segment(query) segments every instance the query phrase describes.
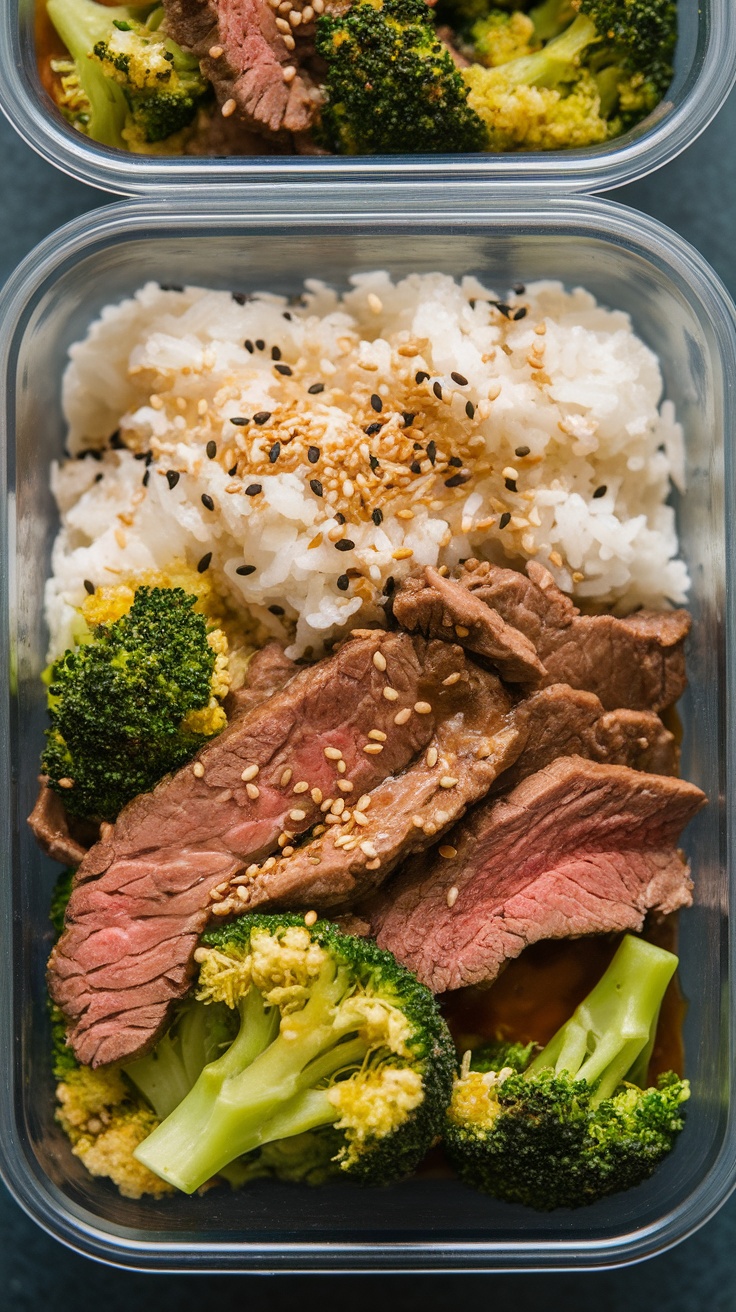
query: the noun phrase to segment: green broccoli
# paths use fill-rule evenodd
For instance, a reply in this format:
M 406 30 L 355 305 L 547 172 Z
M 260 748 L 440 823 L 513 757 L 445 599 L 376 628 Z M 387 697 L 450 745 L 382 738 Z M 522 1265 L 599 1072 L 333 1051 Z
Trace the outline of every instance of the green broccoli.
M 141 587 L 134 593 L 131 608 L 113 623 L 94 625 L 89 640 L 66 652 L 52 665 L 48 693 L 50 721 L 41 767 L 71 814 L 113 820 L 128 800 L 149 789 L 168 772 L 183 766 L 210 736 L 224 726 L 226 717 L 215 696 L 227 690 L 221 672 L 228 644 L 220 630 L 208 629 L 207 619 L 193 610 L 197 599 L 180 588 Z
M 173 149 L 182 145 L 178 135 L 190 126 L 211 87 L 200 73 L 198 61 L 159 30 L 164 15 L 161 6 L 105 6 L 94 0 L 47 0 L 47 13 L 70 54 L 70 65 L 58 64 L 61 80 L 60 106 L 73 124 L 102 145 L 143 152 L 155 150 L 159 144 L 171 139 Z
M 316 49 L 328 65 L 325 83 L 327 98 L 322 117 L 323 131 L 332 150 L 347 154 L 466 152 L 485 148 L 485 129 L 475 112 L 469 108 L 467 91 L 447 49 L 438 40 L 425 0 L 358 0 L 343 15 L 321 15 L 317 23 Z
M 313 1135 L 296 1154 L 295 1176 L 308 1174 L 304 1160 L 323 1173 L 329 1157 L 344 1177 L 366 1184 L 385 1184 L 411 1173 L 441 1131 L 451 1091 L 454 1062 L 453 1043 L 431 993 L 371 941 L 343 935 L 331 922 L 319 921 L 308 927 L 302 915 L 247 915 L 205 935 L 195 955 L 199 968 L 197 999 L 207 1004 L 224 1003 L 238 1016 L 239 1031 L 223 1055 L 206 1066 L 189 1094 L 135 1151 L 138 1162 L 188 1194 L 239 1159 L 296 1136 Z M 259 1157 L 252 1157 L 249 1166 L 257 1171 Z
M 660 1076 L 656 1089 L 644 1087 L 662 997 L 677 966 L 677 957 L 641 939 L 626 935 L 601 980 L 542 1051 L 529 1062 L 529 1050 L 496 1048 L 491 1045 L 466 1056 L 454 1088 L 446 1132 L 446 1146 L 464 1182 L 506 1201 L 522 1203 L 539 1210 L 580 1206 L 636 1185 L 648 1177 L 670 1151 L 683 1124 L 681 1105 L 689 1096 L 689 1084 L 671 1072 Z

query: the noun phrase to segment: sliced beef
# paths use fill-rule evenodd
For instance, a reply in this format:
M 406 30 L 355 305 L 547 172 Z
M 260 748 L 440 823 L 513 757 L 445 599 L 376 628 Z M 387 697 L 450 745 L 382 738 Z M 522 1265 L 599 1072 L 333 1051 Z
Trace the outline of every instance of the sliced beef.
M 602 763 L 622 765 L 655 774 L 674 775 L 678 774 L 679 754 L 674 737 L 653 712 L 627 710 L 605 711 L 598 697 L 565 684 L 554 684 L 532 694 L 517 705 L 513 719 L 522 745 L 515 760 L 494 783 L 493 792 L 507 792 L 523 779 L 548 765 L 558 757 L 577 755 Z
M 99 826 L 95 822 L 81 820 L 68 816 L 62 799 L 48 784 L 47 776 L 41 775 L 39 779 L 39 793 L 33 809 L 28 819 L 28 823 L 42 851 L 52 859 L 66 866 L 79 866 L 90 847 L 99 839 Z
M 358 907 L 357 914 L 369 922 L 379 944 L 388 949 L 436 993 L 495 979 L 504 962 L 538 940 L 614 931 L 639 930 L 648 911 L 667 913 L 692 901 L 688 867 L 677 846 L 681 830 L 706 801 L 700 789 L 683 781 L 572 757 L 562 758 L 523 781 L 505 799 L 483 803 L 446 839 L 445 854 L 454 848 L 457 855 L 416 858 L 370 901 Z
M 275 641 L 271 641 L 255 653 L 249 662 L 244 685 L 236 690 L 229 693 L 224 704 L 229 721 L 235 717 L 246 713 L 261 704 L 284 686 L 298 671 L 297 665 L 287 657 L 282 647 Z
M 448 667 L 448 645 L 377 630 L 347 642 L 334 656 L 301 671 L 262 705 L 239 717 L 199 753 L 197 760 L 127 805 L 107 837 L 95 846 L 81 864 L 68 907 L 66 929 L 51 957 L 49 979 L 51 994 L 70 1022 L 70 1043 L 79 1061 L 95 1066 L 132 1057 L 152 1044 L 165 1025 L 171 1004 L 187 991 L 192 955 L 222 883 L 278 847 L 311 828 L 321 815 L 315 796 L 339 796 L 338 780 L 352 782 L 355 796 L 371 791 L 387 776 L 401 773 L 416 754 L 428 747 L 435 730 L 435 715 L 415 712 L 416 703 L 435 703 Z M 405 708 L 411 713 L 396 723 L 396 715 Z
M 690 628 L 691 618 L 686 610 L 640 611 L 624 618 L 607 615 L 584 616 L 556 585 L 551 574 L 543 566 L 529 561 L 526 574 L 469 560 L 458 582 L 530 641 L 546 670 L 546 683 L 565 683 L 597 694 L 606 709 L 661 710 L 675 703 L 686 687 L 684 642 Z
M 531 640 L 513 624 L 507 623 L 502 616 L 468 588 L 455 581 L 441 576 L 437 570 L 427 566 L 421 575 L 408 578 L 396 593 L 393 605 L 394 616 L 400 625 L 408 631 L 451 641 L 460 641 L 467 649 L 484 657 L 496 667 L 503 678 L 512 683 L 539 687 L 545 676 L 545 670 Z
M 487 792 L 490 785 L 518 752 L 511 697 L 497 678 L 465 658 L 461 648 L 438 642 L 435 646 L 446 653 L 446 675 L 433 702 L 437 727 L 426 752 L 400 775 L 387 778 L 362 799 L 353 792 L 341 797 L 346 809 L 338 816 L 330 811 L 325 815 L 325 832 L 274 865 L 237 877 L 228 897 L 238 896 L 248 910 L 264 906 L 326 908 L 351 901 L 383 882 L 400 861 L 411 854 L 424 851 L 474 803 Z
M 167 32 L 180 44 L 198 57 L 203 74 L 213 84 L 219 105 L 234 99 L 239 114 L 246 125 L 258 131 L 275 134 L 302 133 L 310 127 L 316 114 L 319 100 L 314 94 L 315 80 L 300 66 L 314 57 L 314 22 L 303 24 L 289 33 L 296 46 L 290 50 L 276 24 L 279 14 L 264 0 L 164 0 Z M 284 68 L 298 68 L 296 74 L 288 82 L 284 77 Z

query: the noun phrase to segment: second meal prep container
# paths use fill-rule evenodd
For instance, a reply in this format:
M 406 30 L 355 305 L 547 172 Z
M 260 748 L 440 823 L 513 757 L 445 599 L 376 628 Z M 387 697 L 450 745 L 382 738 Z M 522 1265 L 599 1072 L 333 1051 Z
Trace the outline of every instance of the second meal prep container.
M 0 357 L 5 396 L 0 414 L 2 541 L 10 567 L 1 605 L 0 760 L 5 781 L 0 818 L 0 956 L 12 966 L 0 995 L 0 1160 L 7 1183 L 22 1206 L 49 1232 L 83 1253 L 129 1267 L 174 1271 L 470 1271 L 611 1266 L 647 1256 L 676 1242 L 702 1224 L 729 1194 L 736 1175 L 733 1096 L 736 1005 L 733 980 L 734 664 L 732 629 L 734 474 L 731 447 L 736 389 L 736 336 L 732 305 L 714 274 L 692 248 L 657 222 L 612 203 L 594 199 L 493 203 L 484 184 L 424 190 L 416 187 L 252 187 L 245 199 L 201 205 L 198 200 L 125 204 L 87 214 L 46 240 L 13 275 L 0 299 Z M 688 492 L 678 503 L 680 542 L 692 574 L 689 690 L 683 701 L 683 775 L 702 786 L 711 801 L 685 835 L 695 879 L 695 905 L 681 921 L 682 983 L 690 1004 L 685 1026 L 687 1069 L 693 1091 L 686 1128 L 674 1153 L 644 1186 L 582 1210 L 541 1215 L 469 1191 L 453 1179 L 417 1178 L 383 1191 L 334 1186 L 312 1189 L 261 1181 L 236 1194 L 220 1189 L 199 1198 L 124 1200 L 109 1183 L 87 1176 L 55 1124 L 43 971 L 52 936 L 47 918 L 54 866 L 39 854 L 25 821 L 33 803 L 44 720 L 44 695 L 39 676 L 45 662 L 43 591 L 57 518 L 49 490 L 49 463 L 64 449 L 59 384 L 69 343 L 81 337 L 103 304 L 123 298 L 148 279 L 246 291 L 299 292 L 304 277 L 319 277 L 343 288 L 352 273 L 379 267 L 401 274 L 439 269 L 456 276 L 472 272 L 501 293 L 515 282 L 549 277 L 589 288 L 602 303 L 629 311 L 635 329 L 661 358 L 665 395 L 674 401 L 686 435 Z
M 577 150 L 502 154 L 371 156 L 282 156 L 264 155 L 217 158 L 142 156 L 99 146 L 65 123 L 42 87 L 37 71 L 34 34 L 34 11 L 39 0 L 8 0 L 0 6 L 0 106 L 23 138 L 49 162 L 89 184 L 112 192 L 134 195 L 168 194 L 175 187 L 231 187 L 263 180 L 435 179 L 489 179 L 501 186 L 549 192 L 600 191 L 629 182 L 648 173 L 675 157 L 700 134 L 720 108 L 736 78 L 736 7 L 732 0 L 678 0 L 679 34 L 675 78 L 664 100 L 641 125 L 605 145 Z

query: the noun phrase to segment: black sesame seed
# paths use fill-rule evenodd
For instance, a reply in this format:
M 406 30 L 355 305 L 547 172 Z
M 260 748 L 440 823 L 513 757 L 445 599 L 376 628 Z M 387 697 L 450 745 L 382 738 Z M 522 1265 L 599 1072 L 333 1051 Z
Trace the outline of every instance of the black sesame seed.
M 112 449 L 119 450 L 124 449 L 124 444 L 121 438 L 119 430 L 116 430 L 111 436 L 109 440 L 109 444 Z
M 395 586 L 395 581 L 393 577 L 389 576 L 386 580 L 384 587 L 384 591 L 387 596 L 389 596 L 393 593 Z
M 265 341 L 262 339 L 256 339 L 255 346 L 259 351 L 263 351 L 265 348 Z
M 248 576 L 255 572 L 256 568 L 254 565 L 243 565 L 236 568 L 236 574 L 240 576 Z
M 227 472 L 230 478 L 234 477 L 238 472 L 238 468 L 237 463 L 231 467 Z
M 239 292 L 232 292 L 231 294 L 232 298 L 238 305 L 242 306 L 246 304 L 247 298 L 246 294 Z
M 291 321 L 292 320 L 292 316 L 290 312 L 289 311 L 285 311 L 284 313 L 283 311 L 283 316 L 287 321 Z
M 372 436 L 381 431 L 382 425 L 376 422 L 374 422 L 364 427 L 364 431 L 367 436 Z
M 418 371 L 415 376 L 415 383 L 420 384 L 429 379 L 430 375 L 424 371 Z
M 283 607 L 274 604 L 268 607 L 269 612 L 276 616 L 283 616 L 285 612 Z
M 291 367 L 285 364 L 277 364 L 274 366 L 276 372 L 283 376 L 292 376 L 292 371 Z
M 268 422 L 271 417 L 271 412 L 262 411 L 257 413 L 253 416 L 253 420 L 257 425 L 261 426 Z
M 173 489 L 178 483 L 180 479 L 180 474 L 178 471 L 170 470 L 166 472 L 166 478 L 170 489 Z
M 146 454 L 146 464 L 148 467 L 152 463 L 154 458 L 152 452 L 148 451 Z
M 104 475 L 100 472 L 95 476 L 94 483 L 97 484 L 103 479 Z M 144 476 L 144 485 L 147 480 L 148 474 L 148 470 Z
M 201 495 L 201 501 L 205 508 L 210 511 L 214 511 L 214 507 L 215 508 L 213 499 L 210 494 L 205 493 Z
M 433 467 L 434 466 L 436 457 L 436 444 L 434 440 L 430 440 L 426 448 L 426 453 Z
M 421 474 L 421 464 L 415 460 L 410 463 L 410 470 L 415 474 Z
M 340 512 L 336 512 L 335 517 L 336 521 L 341 525 L 345 524 L 346 520 L 345 516 Z
M 373 393 L 370 399 L 371 406 L 375 412 L 380 413 L 382 410 L 383 405 L 381 397 L 377 394 Z
M 442 400 L 442 396 L 443 396 L 441 384 L 437 381 L 433 385 L 433 392 L 435 396 L 438 400 Z
M 254 351 L 254 347 L 253 343 L 250 339 L 246 339 L 244 343 L 245 348 L 251 355 Z
M 522 320 L 527 314 L 527 308 L 522 306 L 517 309 L 513 312 L 512 319 L 516 321 Z
M 217 453 L 217 443 L 213 440 L 209 440 L 206 446 L 206 452 L 207 456 L 210 460 L 215 458 Z
M 96 589 L 94 584 L 89 580 L 85 579 L 83 582 L 84 587 L 87 593 L 91 595 L 94 595 Z
M 451 467 L 458 468 L 462 468 L 462 461 L 458 456 L 454 456 L 449 458 L 448 463 Z
M 501 314 L 505 317 L 509 317 L 512 313 L 511 308 L 507 304 L 499 302 L 496 307 Z
M 349 578 L 347 574 L 343 574 L 337 578 L 337 588 L 342 591 L 347 591 L 349 587 Z
M 351 540 L 347 538 L 342 538 L 334 543 L 334 547 L 339 551 L 349 551 L 355 549 L 355 543 Z
M 471 476 L 467 473 L 463 473 L 461 472 L 444 481 L 447 488 L 453 488 L 459 486 L 468 481 Z
M 513 285 L 512 290 L 515 294 L 520 295 L 524 295 L 526 291 L 526 286 L 522 283 L 518 282 Z
M 371 470 L 375 473 L 379 468 L 379 462 L 378 458 L 373 455 L 369 455 L 369 462 Z
M 147 452 L 139 452 L 134 454 L 134 460 L 140 461 L 146 459 Z M 86 453 L 82 453 L 83 457 Z
M 461 374 L 457 372 L 452 372 L 451 375 L 452 380 L 457 384 L 461 386 L 465 386 L 468 385 L 468 379 Z
M 323 487 L 321 482 L 317 479 L 312 479 L 309 484 L 312 491 L 316 496 L 321 497 L 323 496 Z
M 379 508 L 375 508 L 372 512 L 371 518 L 373 522 L 376 526 L 380 526 L 383 520 L 383 511 Z
M 269 453 L 269 462 L 273 464 L 278 460 L 281 450 L 281 444 L 277 442 L 271 446 Z
M 280 360 L 282 354 L 280 349 L 278 346 L 274 345 L 271 350 L 271 356 L 274 361 Z
M 504 512 L 500 517 L 499 526 L 500 529 L 505 529 L 509 523 L 512 515 L 508 512 Z
M 474 418 L 475 412 L 475 408 L 472 402 L 468 401 L 465 406 L 465 410 L 467 417 L 471 419 Z
M 247 486 L 245 490 L 245 495 L 250 496 L 255 496 L 259 494 L 262 490 L 262 485 L 258 483 L 254 483 Z
M 505 489 L 515 494 L 518 490 L 516 480 L 509 478 L 505 478 Z
M 142 486 L 147 487 L 149 482 L 150 476 L 150 470 L 146 469 L 142 479 Z
M 402 412 L 402 415 L 404 422 L 405 427 L 411 427 L 416 417 L 415 413 L 407 412 Z
M 212 552 L 208 552 L 200 559 L 197 565 L 197 571 L 201 574 L 207 571 L 210 565 L 212 557 Z
M 167 292 L 172 292 L 183 293 L 184 287 L 178 284 L 171 284 L 159 283 L 160 290 Z
M 421 443 L 417 442 L 414 442 L 412 446 L 413 451 L 418 451 L 423 450 Z
M 308 448 L 307 455 L 309 463 L 314 464 L 318 462 L 321 453 L 319 448 L 313 445 Z
M 592 493 L 594 500 L 602 497 L 606 494 L 607 490 L 607 485 L 601 485 Z
M 312 395 L 316 395 L 324 391 L 324 383 L 318 382 L 311 385 L 308 389 L 308 393 Z
M 248 417 L 231 417 L 230 422 L 233 426 L 240 427 L 244 427 L 250 422 Z
M 520 446 L 515 449 L 515 455 L 519 458 L 523 458 L 530 454 L 530 450 L 529 446 L 523 445 L 525 446 Z

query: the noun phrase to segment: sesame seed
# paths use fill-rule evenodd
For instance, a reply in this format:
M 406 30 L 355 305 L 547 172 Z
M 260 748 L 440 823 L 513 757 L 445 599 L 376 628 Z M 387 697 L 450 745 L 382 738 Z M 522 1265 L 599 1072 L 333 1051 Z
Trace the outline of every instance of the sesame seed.
M 203 493 L 201 497 L 201 501 L 205 508 L 210 511 L 214 511 L 215 507 L 213 499 L 209 494 Z
M 246 790 L 248 797 L 252 800 L 256 800 L 260 795 L 260 791 L 255 783 L 246 783 Z
M 511 519 L 511 515 L 509 512 L 505 512 L 500 516 L 499 527 L 501 530 L 505 529 L 508 525 Z
M 513 313 L 512 317 L 514 321 L 518 321 L 522 319 L 526 316 L 528 311 L 526 307 L 520 307 Z
M 209 459 L 215 459 L 217 452 L 217 443 L 213 440 L 209 440 L 206 446 L 206 454 Z
M 316 805 L 319 805 L 323 800 L 323 796 L 321 790 L 316 787 L 310 790 L 310 794 L 311 798 Z
M 374 844 L 369 840 L 363 840 L 359 845 L 362 852 L 367 856 L 371 858 L 377 858 L 377 851 Z
M 419 714 L 423 715 L 431 713 L 432 709 L 431 705 L 424 701 L 417 701 L 414 705 L 414 711 Z
M 383 304 L 379 297 L 374 292 L 369 292 L 367 296 L 367 302 L 369 307 L 374 314 L 380 314 L 383 308 Z M 315 4 L 314 8 L 318 13 L 322 11 Z
M 468 481 L 471 475 L 467 472 L 460 472 L 445 480 L 445 486 L 449 488 L 457 487 Z
M 197 571 L 201 574 L 207 571 L 210 565 L 212 557 L 212 551 L 204 555 L 199 561 L 197 565 Z
M 594 500 L 602 497 L 606 494 L 607 490 L 607 485 L 602 485 L 595 489 L 592 495 Z
M 324 385 L 322 382 L 318 382 L 311 385 L 307 390 L 310 395 L 316 395 L 322 393 L 324 390 Z
M 241 886 L 241 887 L 236 888 L 235 893 L 239 900 L 243 902 L 247 902 L 250 896 L 249 891 L 247 888 Z
M 351 540 L 347 538 L 341 538 L 333 544 L 336 549 L 343 552 L 355 549 L 355 543 Z
M 430 440 L 426 448 L 426 454 L 431 463 L 434 467 L 436 456 L 436 444 L 434 440 Z
M 363 813 L 357 809 L 353 809 L 352 816 L 353 821 L 360 827 L 363 827 L 369 824 L 368 817 Z
M 244 782 L 248 782 L 256 778 L 259 772 L 259 766 L 256 764 L 251 764 L 242 771 L 241 776 L 241 780 Z
M 250 496 L 254 496 L 260 494 L 262 490 L 262 485 L 258 483 L 254 483 L 248 485 L 245 490 L 245 495 Z
M 303 821 L 306 817 L 306 812 L 300 809 L 295 808 L 289 812 L 289 819 L 295 821 Z
M 320 457 L 320 449 L 312 444 L 308 449 L 307 454 L 308 461 L 312 464 L 316 464 Z
M 231 467 L 228 471 L 228 475 L 231 477 L 235 476 L 237 473 L 237 463 Z
M 415 375 L 415 383 L 420 384 L 429 379 L 430 375 L 425 371 L 418 371 Z
M 291 780 L 293 772 L 290 768 L 286 768 L 282 773 L 280 779 L 280 783 L 282 787 L 287 786 Z
M 256 339 L 255 343 L 256 347 L 259 351 L 263 351 L 265 348 L 265 341 L 262 339 Z
M 170 470 L 166 472 L 166 478 L 170 489 L 175 488 L 180 479 L 180 474 L 178 471 Z
M 256 567 L 252 565 L 244 565 L 236 568 L 236 574 L 240 576 L 248 576 L 255 572 Z
M 385 742 L 387 738 L 386 732 L 376 729 L 371 729 L 368 733 L 368 737 L 373 740 L 381 742 Z
M 337 588 L 342 591 L 347 591 L 349 588 L 350 581 L 347 574 L 343 574 L 338 577 L 336 584 Z
M 438 400 L 443 400 L 443 394 L 441 385 L 437 380 L 433 385 L 433 392 L 435 396 Z
M 330 809 L 334 800 L 333 798 L 326 798 L 320 805 L 320 810 L 323 814 L 330 811 Z
M 89 595 L 94 595 L 96 589 L 94 584 L 90 580 L 86 579 L 83 581 L 83 585 L 86 591 Z
M 439 854 L 445 859 L 454 859 L 457 855 L 457 849 L 450 845 L 443 845 L 439 847 Z
M 376 651 L 372 658 L 374 667 L 381 672 L 385 672 L 388 665 L 384 656 L 381 651 Z
M 371 518 L 376 526 L 380 526 L 383 520 L 383 511 L 379 508 L 375 508 L 372 512 Z
M 218 45 L 214 45 L 210 47 L 208 53 L 211 58 L 216 59 L 221 57 L 223 53 L 223 47 Z
M 377 422 L 373 422 L 364 427 L 364 433 L 369 436 L 372 436 L 381 431 L 382 425 Z M 370 457 L 371 468 L 375 471 L 378 466 L 378 460 L 374 457 Z
M 283 376 L 292 376 L 292 371 L 291 367 L 286 364 L 276 364 L 274 367 L 276 372 Z
M 292 791 L 296 794 L 306 793 L 309 789 L 309 785 L 307 781 L 298 781 L 294 786 Z
M 375 393 L 371 395 L 370 402 L 372 408 L 375 412 L 380 413 L 383 407 L 382 399 L 379 395 Z
M 456 625 L 455 628 L 456 635 L 460 638 L 465 638 L 469 636 L 469 630 L 466 626 Z
M 317 479 L 311 479 L 309 485 L 312 491 L 316 496 L 321 497 L 323 496 L 323 484 Z
M 217 901 L 221 901 L 223 896 L 221 892 L 216 888 L 212 888 L 209 892 L 209 896 L 210 900 Z
M 398 725 L 402 725 L 406 723 L 410 717 L 411 713 L 411 709 L 407 707 L 399 711 L 394 718 L 394 724 Z
M 294 80 L 297 71 L 296 66 L 288 65 L 283 67 L 282 74 L 283 81 L 288 84 Z
M 530 454 L 530 450 L 529 446 L 526 445 L 515 448 L 515 455 L 519 458 L 524 458 Z
M 271 417 L 271 412 L 262 411 L 255 414 L 253 418 L 254 423 L 259 426 L 263 426 Z
M 376 870 L 380 868 L 380 858 L 376 856 L 376 858 L 367 862 L 365 866 L 366 870 Z
M 352 782 L 344 779 L 337 780 L 337 786 L 339 790 L 346 793 L 350 793 L 354 790 L 354 786 Z
M 142 481 L 143 487 L 147 487 L 149 482 L 150 476 L 150 470 L 146 469 L 143 476 Z M 101 474 L 96 476 L 95 482 L 101 481 L 102 476 Z
M 235 111 L 237 107 L 237 104 L 234 98 L 228 98 L 222 106 L 221 111 L 222 117 L 227 118 L 231 116 Z
M 437 747 L 433 746 L 428 749 L 426 756 L 426 763 L 429 768 L 433 768 L 436 764 L 438 759 L 438 752 Z
M 457 777 L 447 776 L 443 776 L 440 780 L 440 786 L 445 789 L 451 789 L 457 785 L 458 781 Z
M 394 701 L 398 699 L 399 695 L 396 689 L 386 686 L 383 690 L 383 697 L 388 701 Z
M 337 763 L 337 770 L 340 774 L 344 774 L 346 771 L 346 765 L 345 761 L 341 759 Z
M 331 810 L 334 815 L 340 816 L 343 812 L 345 808 L 345 803 L 342 798 L 338 798 L 333 802 Z
M 254 347 L 252 341 L 247 338 L 244 342 L 245 349 L 252 355 L 254 351 Z
M 247 426 L 250 421 L 247 417 L 240 416 L 236 416 L 230 418 L 229 422 L 234 426 L 238 427 L 242 427 Z
M 415 828 L 423 829 L 424 825 L 424 820 L 422 816 L 417 814 L 412 817 L 412 823 Z
M 371 806 L 371 796 L 368 794 L 364 794 L 359 799 L 356 805 L 361 812 L 365 812 Z
M 475 408 L 472 402 L 468 401 L 465 407 L 465 412 L 468 418 L 473 419 L 475 414 Z
M 277 442 L 271 446 L 269 453 L 269 462 L 273 464 L 277 461 L 281 451 L 281 444 Z
M 192 768 L 193 773 L 195 777 L 200 778 L 204 776 L 205 771 L 204 767 L 201 762 L 195 762 Z
M 318 918 L 317 911 L 311 910 L 306 913 L 304 917 L 304 922 L 306 926 L 310 927 L 316 923 Z
M 413 556 L 413 548 L 403 547 L 392 552 L 392 559 L 399 560 L 407 559 Z
M 383 749 L 383 744 L 372 742 L 364 745 L 363 750 L 365 754 L 380 754 Z
M 505 480 L 505 489 L 515 494 L 518 490 L 516 482 L 514 478 L 506 477 Z
M 332 746 L 324 747 L 324 756 L 329 760 L 340 760 L 342 757 L 342 751 Z

